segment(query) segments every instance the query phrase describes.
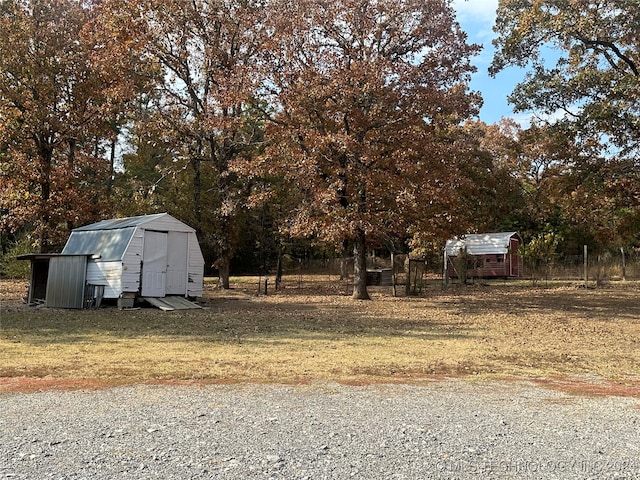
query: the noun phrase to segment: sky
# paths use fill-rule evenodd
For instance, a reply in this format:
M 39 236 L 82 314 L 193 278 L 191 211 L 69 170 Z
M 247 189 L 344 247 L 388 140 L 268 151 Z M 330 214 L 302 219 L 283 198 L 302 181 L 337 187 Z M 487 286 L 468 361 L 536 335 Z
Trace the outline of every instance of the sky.
M 498 4 L 498 0 L 454 0 L 453 5 L 456 11 L 458 22 L 469 37 L 469 42 L 483 45 L 483 50 L 471 61 L 477 68 L 477 72 L 472 76 L 471 89 L 481 92 L 484 100 L 483 106 L 480 112 L 480 120 L 490 124 L 498 122 L 502 117 L 510 117 L 522 124 L 528 123 L 529 115 L 525 114 L 514 114 L 512 107 L 507 103 L 507 98 L 517 83 L 524 78 L 524 70 L 516 68 L 510 68 L 497 74 L 495 78 L 490 77 L 487 71 L 492 59 L 494 50 L 491 42 L 495 35 L 492 29 L 495 22 L 495 14 Z

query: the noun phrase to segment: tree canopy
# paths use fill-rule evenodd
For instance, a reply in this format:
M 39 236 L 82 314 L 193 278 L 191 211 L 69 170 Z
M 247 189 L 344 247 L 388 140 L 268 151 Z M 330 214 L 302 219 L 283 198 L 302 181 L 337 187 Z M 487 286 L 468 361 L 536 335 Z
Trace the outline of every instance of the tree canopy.
M 518 85 L 510 98 L 517 111 L 536 110 L 548 115 L 562 114 L 565 120 L 573 126 L 578 134 L 586 138 L 603 138 L 624 156 L 637 155 L 640 144 L 640 3 L 627 0 L 605 0 L 594 2 L 579 0 L 500 0 L 495 28 L 498 37 L 493 41 L 497 49 L 490 71 L 496 73 L 510 64 L 530 68 L 524 81 Z M 555 64 L 550 58 L 557 57 Z
M 491 126 L 476 119 L 482 99 L 469 89 L 473 59 L 480 47 L 469 43 L 448 0 L 170 0 L 4 0 L 0 6 L 0 246 L 34 244 L 42 251 L 58 250 L 71 228 L 107 217 L 168 211 L 196 228 L 209 267 L 218 271 L 221 287 L 228 287 L 233 262 L 266 272 L 285 251 L 302 253 L 317 245 L 343 255 L 352 248 L 356 261 L 353 297 L 367 299 L 365 255 L 368 249 L 384 246 L 392 251 L 439 252 L 446 238 L 470 232 L 517 230 L 528 240 L 547 235 L 563 239 L 556 250 L 572 250 L 585 243 L 593 249 L 640 247 L 640 172 L 639 5 L 621 0 L 500 0 L 492 74 L 510 65 L 524 66 L 530 71 L 509 98 L 518 111 L 536 111 L 539 119 L 523 129 L 510 119 Z
M 314 236 L 335 245 L 351 242 L 355 243 L 356 275 L 354 298 L 366 298 L 365 253 L 367 238 L 380 240 L 386 235 L 407 235 L 410 225 L 427 212 L 433 212 L 432 234 L 450 220 L 452 210 L 450 186 L 456 184 L 457 169 L 454 160 L 460 149 L 450 138 L 454 129 L 475 111 L 478 99 L 469 93 L 467 84 L 472 70 L 469 59 L 478 47 L 466 44 L 466 37 L 455 21 L 453 11 L 446 1 L 397 0 L 276 1 L 274 18 L 278 41 L 273 51 L 265 87 L 273 96 L 274 113 L 267 131 L 274 139 L 262 161 L 270 174 L 280 173 L 299 190 L 299 203 L 290 217 L 289 230 L 294 235 Z
M 116 136 L 115 126 L 125 117 L 127 101 L 141 90 L 132 87 L 138 74 L 138 65 L 133 62 L 118 62 L 113 55 L 106 59 L 100 53 L 102 44 L 93 33 L 95 10 L 92 4 L 70 0 L 44 1 L 38 0 L 28 1 L 8 0 L 0 3 L 0 25 L 3 35 L 0 45 L 0 159 L 2 167 L 0 179 L 2 218 L 2 229 L 16 230 L 28 224 L 32 227 L 40 249 L 46 251 L 61 247 L 70 228 L 101 217 L 108 210 L 107 199 L 113 167 L 105 157 L 105 148 Z
M 109 174 L 108 166 L 94 153 L 105 131 L 102 90 L 105 83 L 96 72 L 87 68 L 91 47 L 82 36 L 82 31 L 90 16 L 90 12 L 74 1 L 36 2 L 5 1 L 0 4 L 0 29 L 4 33 L 0 45 L 0 147 L 2 151 L 1 208 L 8 213 L 2 217 L 3 228 L 31 224 L 44 252 L 59 245 L 68 225 L 98 215 L 101 209 L 99 192 Z
M 545 196 L 554 199 L 570 225 L 582 224 L 599 241 L 637 242 L 638 232 L 627 227 L 640 219 L 640 3 L 626 0 L 605 0 L 594 2 L 579 0 L 500 0 L 497 15 L 495 45 L 497 49 L 490 71 L 495 73 L 510 65 L 529 67 L 529 72 L 509 98 L 517 111 L 532 111 L 540 113 L 547 119 L 548 127 L 534 126 L 528 135 L 530 145 L 538 145 L 539 171 L 549 178 L 563 178 L 555 184 L 560 190 Z M 546 143 L 551 149 L 539 148 Z
M 136 127 L 142 136 L 149 135 L 140 129 L 151 131 L 170 153 L 170 162 L 158 166 L 166 175 L 189 180 L 181 186 L 191 194 L 181 209 L 181 217 L 193 225 L 201 239 L 213 249 L 217 257 L 215 264 L 223 273 L 221 281 L 228 288 L 228 268 L 237 243 L 237 220 L 245 200 L 229 166 L 236 158 L 250 153 L 262 140 L 262 131 L 251 116 L 258 80 L 259 54 L 269 35 L 260 19 L 265 12 L 263 2 L 238 0 L 209 0 L 197 2 L 141 0 L 124 2 L 118 1 L 108 2 L 102 15 L 108 19 L 118 18 L 117 35 L 129 39 L 139 54 L 158 67 L 154 77 L 155 91 L 149 98 L 148 110 Z

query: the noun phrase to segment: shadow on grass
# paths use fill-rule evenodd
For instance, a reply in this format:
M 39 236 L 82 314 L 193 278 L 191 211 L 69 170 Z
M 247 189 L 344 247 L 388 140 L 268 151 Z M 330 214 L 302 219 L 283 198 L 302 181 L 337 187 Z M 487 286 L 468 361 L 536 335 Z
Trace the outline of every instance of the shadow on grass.
M 531 288 L 522 287 L 518 288 L 504 289 L 489 287 L 480 288 L 467 293 L 463 292 L 458 295 L 456 302 L 461 313 L 474 314 L 492 311 L 496 313 L 518 315 L 534 312 L 546 315 L 567 316 L 579 316 L 590 320 L 599 321 L 623 320 L 640 321 L 640 290 L 631 289 L 613 290 L 588 290 L 576 288 L 559 289 Z
M 396 318 L 388 316 L 373 316 L 368 312 L 361 312 L 356 305 L 343 305 L 327 307 L 321 304 L 299 303 L 295 301 L 274 305 L 251 299 L 223 299 L 209 299 L 207 307 L 201 310 L 188 310 L 165 312 L 150 308 L 122 311 L 112 308 L 93 310 L 24 309 L 11 312 L 4 312 L 0 324 L 0 339 L 33 344 L 68 344 L 86 342 L 97 336 L 103 341 L 152 337 L 156 340 L 213 343 L 240 343 L 273 344 L 295 340 L 333 341 L 354 338 L 415 338 L 427 340 L 469 338 L 474 335 L 471 327 L 439 320 Z
M 33 344 L 68 344 L 91 341 L 92 337 L 100 336 L 101 341 L 151 337 L 156 340 L 214 343 L 239 343 L 272 344 L 297 340 L 342 340 L 352 338 L 410 338 L 428 340 L 475 339 L 478 334 L 472 318 L 476 315 L 506 315 L 517 318 L 532 312 L 551 316 L 559 321 L 574 315 L 597 321 L 640 321 L 640 304 L 637 291 L 589 291 L 574 289 L 534 289 L 523 287 L 492 287 L 455 288 L 444 292 L 434 289 L 423 298 L 392 298 L 378 295 L 373 302 L 355 302 L 342 295 L 310 295 L 308 290 L 279 295 L 277 303 L 237 291 L 232 295 L 214 293 L 207 296 L 205 309 L 164 312 L 150 308 L 122 311 L 112 308 L 85 311 L 42 309 L 20 309 L 0 312 L 0 339 Z

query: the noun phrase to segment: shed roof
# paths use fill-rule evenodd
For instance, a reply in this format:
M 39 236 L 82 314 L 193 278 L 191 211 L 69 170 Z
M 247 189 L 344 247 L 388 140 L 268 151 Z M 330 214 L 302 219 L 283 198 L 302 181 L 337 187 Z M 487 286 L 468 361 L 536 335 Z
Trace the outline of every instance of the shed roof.
M 73 254 L 51 253 L 31 253 L 27 254 L 22 254 L 15 257 L 18 260 L 48 260 L 52 258 L 61 257 L 86 256 L 91 256 L 91 254 Z
M 122 259 L 136 227 L 130 226 L 125 228 L 100 230 L 90 230 L 74 229 L 71 234 L 62 252 L 64 254 L 99 254 L 102 261 L 116 261 Z
M 74 229 L 73 231 L 84 231 L 107 230 L 121 229 L 131 227 L 136 227 L 156 220 L 165 216 L 170 216 L 166 213 L 162 213 L 158 214 L 154 214 L 122 218 L 110 219 L 102 221 Z
M 194 231 L 192 228 L 166 213 L 146 215 L 105 220 L 73 229 L 62 252 L 64 254 L 98 254 L 102 261 L 116 261 L 122 259 L 131 240 L 137 228 L 156 228 L 163 231 L 173 230 L 184 231 Z
M 468 253 L 472 255 L 497 254 L 504 254 L 508 253 L 510 239 L 515 235 L 520 241 L 520 237 L 517 232 L 500 232 L 498 233 L 474 234 L 469 234 L 461 238 L 455 238 L 447 241 L 445 248 L 447 255 L 457 255 L 460 250 L 466 247 Z

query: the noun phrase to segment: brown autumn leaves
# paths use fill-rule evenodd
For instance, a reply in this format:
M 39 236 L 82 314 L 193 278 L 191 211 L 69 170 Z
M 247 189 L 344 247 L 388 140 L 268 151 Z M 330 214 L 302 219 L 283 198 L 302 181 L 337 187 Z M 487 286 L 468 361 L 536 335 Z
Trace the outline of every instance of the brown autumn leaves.
M 2 139 L 7 160 L 2 185 L 12 193 L 2 201 L 9 213 L 3 223 L 15 229 L 32 224 L 42 250 L 53 249 L 73 226 L 110 214 L 115 145 L 118 133 L 132 122 L 155 142 L 164 145 L 173 160 L 165 174 L 189 170 L 189 221 L 215 250 L 224 286 L 238 236 L 237 215 L 245 205 L 279 198 L 283 203 L 281 225 L 288 234 L 310 236 L 334 245 L 355 244 L 358 258 L 355 297 L 367 298 L 362 269 L 365 249 L 371 238 L 380 242 L 399 237 L 443 237 L 461 226 L 454 209 L 463 180 L 458 167 L 467 149 L 458 132 L 460 123 L 477 111 L 479 98 L 469 93 L 470 58 L 479 48 L 468 44 L 447 1 L 402 0 L 202 1 L 131 0 L 87 3 L 70 0 L 47 1 L 3 2 L 2 23 L 8 38 L 2 42 Z M 238 188 L 238 178 L 251 180 Z

